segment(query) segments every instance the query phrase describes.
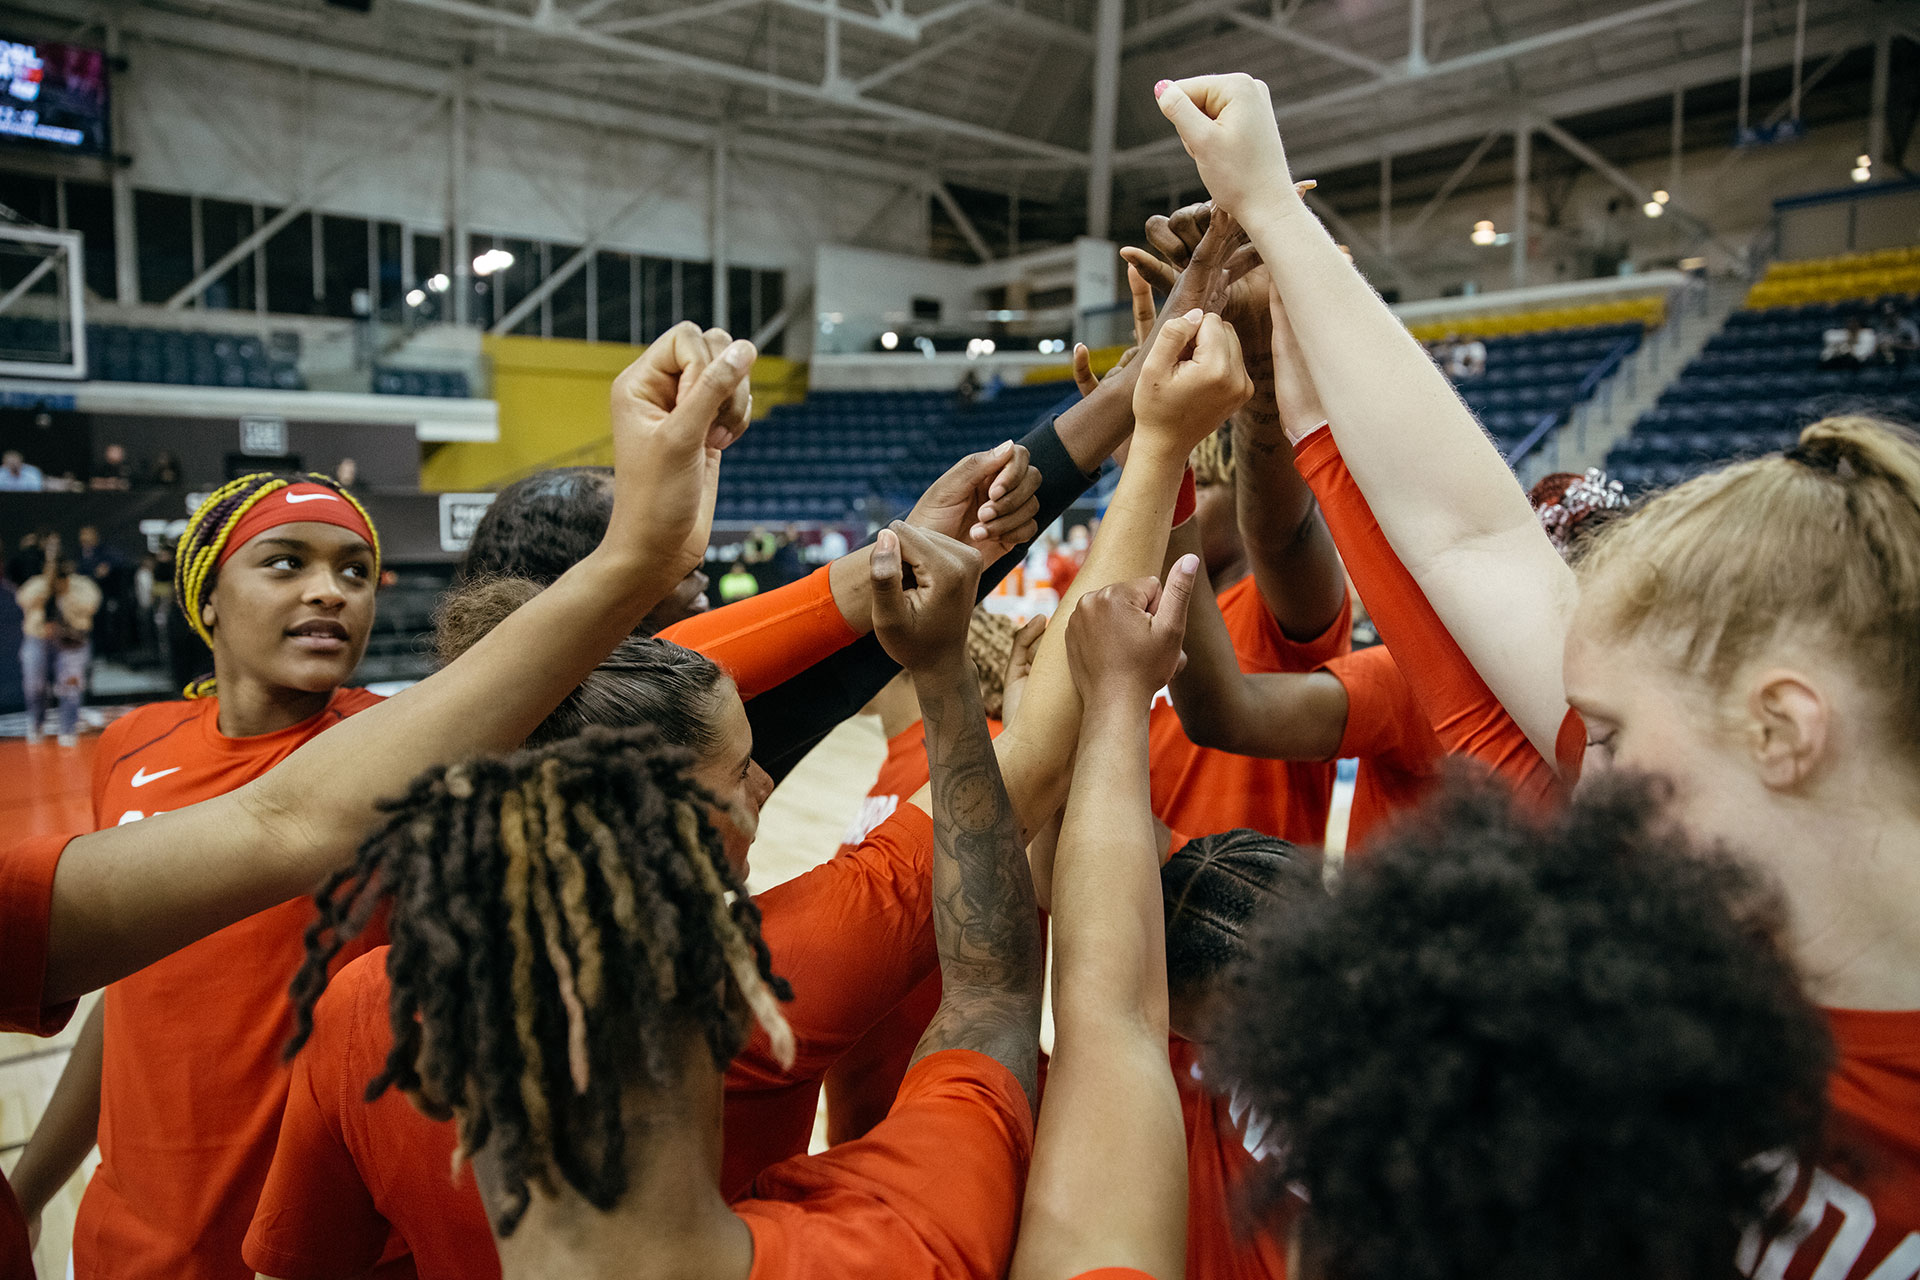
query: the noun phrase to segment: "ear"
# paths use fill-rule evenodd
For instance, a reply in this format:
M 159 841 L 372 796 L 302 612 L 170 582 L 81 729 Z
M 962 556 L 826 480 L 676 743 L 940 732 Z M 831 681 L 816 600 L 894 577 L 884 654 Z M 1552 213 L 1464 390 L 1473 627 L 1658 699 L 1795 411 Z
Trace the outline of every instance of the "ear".
M 210 633 L 213 629 L 216 621 L 216 614 L 211 591 L 200 607 L 200 617 L 202 624 Z
M 1750 688 L 1747 703 L 1751 749 L 1763 783 L 1772 790 L 1790 790 L 1803 786 L 1820 765 L 1828 749 L 1832 733 L 1832 707 L 1816 686 L 1803 675 L 1790 669 L 1776 668 L 1759 672 Z

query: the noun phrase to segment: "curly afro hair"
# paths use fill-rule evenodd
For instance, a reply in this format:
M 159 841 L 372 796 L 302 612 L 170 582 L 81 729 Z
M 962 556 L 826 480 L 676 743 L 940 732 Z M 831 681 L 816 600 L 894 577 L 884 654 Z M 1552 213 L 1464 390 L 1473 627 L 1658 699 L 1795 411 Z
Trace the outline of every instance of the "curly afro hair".
M 1615 1280 L 1620 1277 L 1728 1280 L 1741 1230 L 1766 1214 L 1773 1175 L 1760 1154 L 1809 1151 L 1819 1131 L 1832 1046 L 1779 941 L 1785 913 L 1773 891 L 1727 855 L 1697 851 L 1657 817 L 1661 796 L 1646 782 L 1607 779 L 1545 824 L 1520 813 L 1505 792 L 1455 775 L 1433 802 L 1401 823 L 1328 896 L 1304 895 L 1262 922 L 1248 960 L 1229 974 L 1206 1069 L 1273 1124 L 1277 1153 L 1260 1165 L 1249 1190 L 1254 1210 L 1269 1212 L 1291 1189 L 1306 1199 L 1299 1243 L 1312 1280 Z

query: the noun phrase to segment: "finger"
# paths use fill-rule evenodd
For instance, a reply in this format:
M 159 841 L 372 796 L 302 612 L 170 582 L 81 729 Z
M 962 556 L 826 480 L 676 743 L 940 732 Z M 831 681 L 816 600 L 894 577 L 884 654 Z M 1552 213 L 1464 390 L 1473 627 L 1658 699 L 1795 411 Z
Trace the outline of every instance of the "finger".
M 1145 226 L 1146 238 L 1153 249 L 1177 269 L 1184 267 L 1190 252 L 1190 247 L 1172 227 L 1170 218 L 1164 214 L 1151 216 Z
M 1202 240 L 1209 226 L 1211 206 L 1204 203 L 1186 206 L 1169 216 L 1170 229 L 1180 237 L 1185 252 L 1190 256 Z
M 1296 195 L 1303 198 L 1308 192 L 1317 188 L 1317 180 L 1310 179 L 1296 181 L 1295 185 Z
M 999 462 L 1000 469 L 988 486 L 988 498 L 995 501 L 1018 486 L 1030 468 L 1030 455 L 1026 449 L 1010 440 L 1005 442 L 989 455 L 989 463 Z
M 1038 507 L 1038 491 L 1043 478 L 1037 469 L 1029 468 L 1012 491 L 981 507 L 977 514 L 978 521 L 972 532 L 974 541 L 994 540 L 1003 541 L 1008 532 L 1037 517 Z
M 1178 269 L 1143 249 L 1128 245 L 1119 251 L 1124 261 L 1143 275 L 1152 287 L 1162 293 L 1170 293 L 1180 280 Z
M 1022 663 L 1030 665 L 1033 653 L 1044 633 L 1048 622 L 1048 615 L 1040 614 L 1030 619 L 1017 630 L 1012 638 L 1010 668 Z
M 885 600 L 889 608 L 897 608 L 903 591 L 903 560 L 899 537 L 892 528 L 879 531 L 870 560 L 870 576 L 876 611 L 881 607 L 881 602 Z
M 1188 606 L 1192 596 L 1199 568 L 1199 558 L 1192 553 L 1180 557 L 1170 569 L 1153 617 L 1153 628 L 1158 634 L 1179 636 L 1184 634 Z
M 1239 246 L 1227 259 L 1222 270 L 1228 283 L 1236 281 L 1263 264 L 1259 251 L 1250 243 Z
M 1157 317 L 1152 288 L 1138 268 L 1130 262 L 1127 269 L 1128 283 L 1133 305 L 1134 338 L 1136 344 L 1143 342 L 1150 333 Z
M 1204 314 L 1198 307 L 1167 321 L 1146 357 L 1144 376 L 1157 379 L 1166 377 L 1172 370 L 1202 326 Z
M 1074 380 L 1079 391 L 1083 398 L 1091 396 L 1098 387 L 1098 380 L 1091 368 L 1090 354 L 1085 344 L 1076 344 L 1072 363 Z
M 668 420 L 669 424 L 710 444 L 717 417 L 749 374 L 756 354 L 753 344 L 744 339 L 728 344 L 718 358 L 707 362 L 690 386 L 685 389 Z
M 1138 357 L 1142 348 L 1142 343 L 1138 343 L 1126 349 L 1118 359 L 1113 367 L 1113 371 L 1124 369 Z

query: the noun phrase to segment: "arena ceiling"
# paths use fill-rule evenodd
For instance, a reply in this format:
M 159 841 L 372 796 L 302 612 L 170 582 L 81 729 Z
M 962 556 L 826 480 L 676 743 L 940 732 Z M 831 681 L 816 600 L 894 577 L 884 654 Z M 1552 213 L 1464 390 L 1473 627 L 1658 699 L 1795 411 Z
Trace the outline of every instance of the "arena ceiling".
M 1470 146 L 1527 118 L 1551 122 L 1605 111 L 1738 77 L 1751 13 L 1751 67 L 1762 74 L 1802 58 L 1809 74 L 1886 30 L 1920 31 L 1914 3 L 1859 0 L 1312 0 L 384 0 L 362 15 L 319 0 L 10 0 L 2 7 L 169 40 L 352 74 L 404 79 L 409 63 L 443 77 L 462 68 L 496 93 L 576 96 L 643 128 L 730 136 L 935 182 L 1055 198 L 1085 191 L 1088 175 L 1110 166 L 1123 201 L 1191 181 L 1192 170 L 1150 98 L 1153 81 L 1214 70 L 1245 70 L 1268 81 L 1299 173 L 1323 172 Z M 1103 140 L 1103 104 L 1112 104 L 1111 144 Z

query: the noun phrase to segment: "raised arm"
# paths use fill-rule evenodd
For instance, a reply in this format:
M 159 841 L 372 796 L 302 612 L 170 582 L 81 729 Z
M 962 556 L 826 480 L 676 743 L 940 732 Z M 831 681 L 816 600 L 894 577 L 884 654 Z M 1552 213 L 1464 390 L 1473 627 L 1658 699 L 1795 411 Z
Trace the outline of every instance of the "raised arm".
M 1250 674 L 1242 670 L 1203 566 L 1186 616 L 1186 667 L 1168 683 L 1173 703 L 1188 738 L 1198 745 L 1244 755 L 1285 760 L 1316 761 L 1333 759 L 1342 740 L 1349 708 L 1344 685 L 1327 672 Z M 1172 553 L 1197 552 L 1199 539 L 1190 522 L 1174 531 Z
M 1054 1045 L 1013 1268 L 1012 1280 L 1065 1280 L 1098 1267 L 1134 1267 L 1156 1276 L 1178 1276 L 1186 1255 L 1186 1147 L 1181 1105 L 1168 1060 L 1169 1016 L 1159 848 L 1150 803 L 1147 713 L 1153 694 L 1173 675 L 1180 658 L 1184 616 L 1200 560 L 1187 554 L 1169 572 L 1165 592 L 1150 578 L 1109 587 L 1083 600 L 1069 627 L 1068 656 L 1084 705 L 1080 747 L 1054 869 Z
M 1310 640 L 1324 634 L 1340 616 L 1345 600 L 1345 575 L 1310 491 L 1293 465 L 1292 448 L 1281 426 L 1295 388 L 1276 374 L 1272 353 L 1267 297 L 1272 285 L 1264 265 L 1251 267 L 1227 288 L 1222 315 L 1237 331 L 1255 393 L 1231 419 L 1236 520 L 1258 592 L 1284 634 L 1293 640 Z M 1153 272 L 1163 287 L 1173 265 L 1184 265 L 1213 220 L 1212 204 L 1200 203 L 1148 220 L 1147 238 L 1168 261 L 1158 262 L 1139 249 L 1122 250 L 1133 266 Z M 1228 224 L 1229 243 L 1237 247 L 1242 233 Z
M 1443 375 L 1349 263 L 1294 190 L 1265 84 L 1243 75 L 1196 78 L 1156 87 L 1162 111 L 1174 124 L 1218 205 L 1240 219 L 1272 276 L 1351 472 L 1377 514 L 1383 532 L 1470 660 L 1538 749 L 1550 760 L 1566 707 L 1559 659 L 1576 593 L 1571 574 L 1542 533 L 1516 480 Z
M 1037 1100 L 1037 1049 L 1044 965 L 1035 900 L 1023 846 L 982 711 L 976 677 L 964 647 L 980 565 L 977 553 L 951 540 L 897 523 L 877 539 L 873 563 L 876 633 L 890 655 L 912 674 L 925 722 L 934 828 L 933 921 L 943 986 L 941 1003 L 915 1051 L 914 1060 L 945 1049 L 967 1049 L 993 1056 L 1019 1079 L 1031 1104 Z M 904 587 L 903 564 L 912 568 L 916 586 Z
M 269 773 L 225 796 L 137 823 L 82 836 L 66 845 L 53 881 L 44 1003 L 54 1006 L 123 976 L 227 924 L 304 892 L 348 861 L 376 811 L 376 803 L 427 767 L 477 752 L 509 749 L 521 741 L 696 564 L 707 546 L 721 451 L 739 432 L 719 418 L 754 359 L 751 343 L 735 342 L 710 361 L 697 327 L 686 323 L 656 342 L 614 382 L 613 394 L 616 499 L 608 531 L 599 548 L 446 668 L 406 691 L 318 736 Z
M 1196 443 L 1243 403 L 1250 391 L 1234 331 L 1215 314 L 1193 310 L 1166 321 L 1149 352 L 1134 364 L 1140 371 L 1135 398 L 1137 424 L 1121 480 L 1084 565 L 1041 640 L 1021 704 L 1019 720 L 999 739 L 1001 758 L 1025 837 L 1033 835 L 1065 802 L 1071 760 L 1080 730 L 1081 700 L 1067 667 L 1065 625 L 1077 601 L 1087 593 L 1113 583 L 1155 575 L 1161 567 L 1186 458 Z M 1049 898 L 1048 868 L 1037 858 L 1034 869 L 1043 902 Z

